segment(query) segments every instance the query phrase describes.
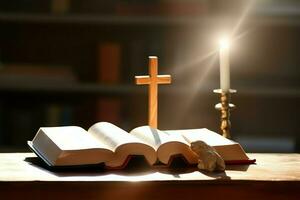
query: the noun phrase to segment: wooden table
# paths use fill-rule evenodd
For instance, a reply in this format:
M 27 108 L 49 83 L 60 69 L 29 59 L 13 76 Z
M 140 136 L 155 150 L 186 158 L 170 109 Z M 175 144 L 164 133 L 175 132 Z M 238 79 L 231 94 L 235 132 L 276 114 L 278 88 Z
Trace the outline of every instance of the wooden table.
M 250 158 L 257 158 L 257 163 L 253 165 L 227 166 L 225 173 L 208 173 L 200 172 L 193 168 L 181 170 L 176 170 L 158 169 L 142 171 L 118 171 L 88 170 L 78 172 L 52 172 L 40 166 L 38 158 L 32 153 L 2 153 L 0 156 L 0 199 L 55 199 L 59 198 L 66 199 L 112 199 L 116 200 L 120 199 L 124 200 L 131 199 L 179 199 L 183 200 L 190 199 L 201 199 L 209 197 L 214 197 L 211 199 L 237 199 L 241 200 L 250 199 L 300 199 L 300 154 L 248 154 Z

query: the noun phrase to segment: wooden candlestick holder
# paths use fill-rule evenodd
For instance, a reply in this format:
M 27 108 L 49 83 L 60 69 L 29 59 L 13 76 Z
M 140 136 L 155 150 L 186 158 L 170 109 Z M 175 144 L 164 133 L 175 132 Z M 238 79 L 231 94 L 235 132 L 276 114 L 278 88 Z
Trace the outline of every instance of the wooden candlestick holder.
M 215 89 L 214 92 L 220 94 L 220 100 L 221 102 L 215 105 L 215 109 L 220 110 L 221 112 L 221 117 L 220 121 L 221 121 L 220 127 L 222 136 L 227 138 L 231 138 L 230 130 L 231 128 L 230 115 L 230 111 L 235 108 L 235 105 L 231 103 L 230 104 L 231 94 L 238 92 L 237 91 L 233 89 L 229 89 L 229 91 L 225 91 L 221 89 Z

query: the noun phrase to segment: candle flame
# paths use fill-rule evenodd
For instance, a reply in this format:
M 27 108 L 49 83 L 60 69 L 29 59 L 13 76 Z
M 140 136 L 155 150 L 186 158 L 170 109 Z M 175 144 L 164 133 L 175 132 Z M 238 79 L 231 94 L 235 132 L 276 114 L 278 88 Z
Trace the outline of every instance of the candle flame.
M 228 38 L 222 38 L 221 40 L 220 38 L 219 45 L 220 43 L 220 48 L 223 49 L 228 49 L 230 46 L 230 42 Z

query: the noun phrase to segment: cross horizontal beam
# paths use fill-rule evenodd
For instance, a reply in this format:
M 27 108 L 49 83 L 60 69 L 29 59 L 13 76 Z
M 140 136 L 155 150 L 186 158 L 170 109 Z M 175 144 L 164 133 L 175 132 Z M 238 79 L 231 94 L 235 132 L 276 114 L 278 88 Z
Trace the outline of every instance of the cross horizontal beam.
M 138 85 L 142 85 L 149 84 L 151 83 L 151 79 L 150 76 L 146 75 L 147 76 L 135 76 L 135 83 Z M 155 80 L 157 84 L 170 84 L 171 82 L 171 76 L 169 75 L 158 75 L 156 80 Z

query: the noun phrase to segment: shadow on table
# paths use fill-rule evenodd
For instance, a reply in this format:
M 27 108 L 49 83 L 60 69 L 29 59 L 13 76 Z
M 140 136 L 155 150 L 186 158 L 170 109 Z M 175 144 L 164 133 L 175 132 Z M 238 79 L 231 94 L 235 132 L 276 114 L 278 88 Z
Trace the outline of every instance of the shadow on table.
M 53 167 L 48 165 L 38 157 L 28 157 L 24 160 L 29 164 L 35 167 L 59 177 L 78 176 L 94 176 L 114 174 L 117 175 L 136 176 L 140 176 L 152 174 L 157 172 L 171 175 L 176 178 L 180 178 L 181 175 L 196 172 L 202 173 L 204 175 L 216 179 L 231 179 L 225 172 L 208 172 L 200 170 L 195 166 L 191 166 L 187 167 L 186 163 L 182 160 L 178 159 L 173 161 L 171 165 L 167 167 L 163 165 L 156 165 L 152 167 L 148 165 L 143 156 L 133 156 L 130 160 L 125 168 L 121 169 L 116 169 L 112 170 L 106 169 L 103 164 L 86 165 L 74 166 L 57 166 Z M 231 166 L 226 166 L 226 170 L 243 171 L 247 171 L 249 165 L 229 165 Z

